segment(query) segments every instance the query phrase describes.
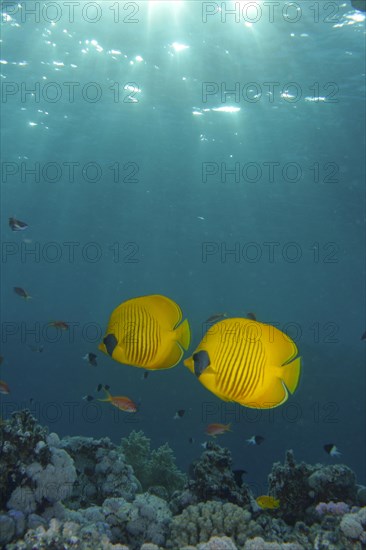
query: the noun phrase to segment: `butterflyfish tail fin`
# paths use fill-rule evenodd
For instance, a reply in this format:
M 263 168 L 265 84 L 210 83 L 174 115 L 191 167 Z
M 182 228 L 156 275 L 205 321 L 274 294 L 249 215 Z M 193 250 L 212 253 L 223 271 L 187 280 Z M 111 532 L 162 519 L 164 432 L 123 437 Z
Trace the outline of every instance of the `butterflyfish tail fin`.
M 176 332 L 176 336 L 177 340 L 182 347 L 186 350 L 189 348 L 190 342 L 190 329 L 189 324 L 187 319 L 185 319 L 177 328 L 175 332 Z
M 299 383 L 301 370 L 301 357 L 297 357 L 297 358 L 282 367 L 282 379 L 287 388 L 292 395 L 294 393 Z

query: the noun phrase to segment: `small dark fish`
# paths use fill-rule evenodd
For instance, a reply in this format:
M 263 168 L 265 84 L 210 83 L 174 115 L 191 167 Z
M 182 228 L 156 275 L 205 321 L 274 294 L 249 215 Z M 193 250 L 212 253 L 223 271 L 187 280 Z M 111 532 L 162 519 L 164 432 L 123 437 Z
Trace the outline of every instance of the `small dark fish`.
M 145 370 L 147 371 L 144 371 L 142 378 L 145 380 L 145 378 L 146 380 L 149 374 L 149 371 Z
M 177 419 L 179 419 L 183 417 L 185 413 L 185 410 L 183 409 L 179 409 L 181 410 L 178 410 L 175 414 L 173 418 L 176 420 Z
M 54 326 L 52 327 L 58 328 L 65 331 L 69 329 L 69 325 L 66 322 L 62 321 L 53 321 L 47 324 L 50 326 Z
M 2 356 L 0 356 L 0 366 L 2 364 L 4 357 Z
M 213 323 L 223 319 L 227 317 L 227 313 L 216 313 L 209 317 L 205 322 L 206 323 Z
M 237 469 L 239 470 L 233 470 L 233 473 L 236 484 L 240 487 L 243 485 L 243 475 L 247 474 L 247 471 L 242 469 Z
M 361 337 L 361 340 L 365 340 L 366 338 L 366 330 Z
M 27 300 L 30 299 L 31 299 L 31 297 L 23 288 L 19 287 L 13 287 L 14 292 L 21 297 Z
M 93 366 L 97 366 L 97 360 L 96 362 L 97 355 L 91 352 L 90 352 L 83 356 L 84 361 L 85 360 L 88 361 L 89 364 Z
M 188 441 L 189 441 L 190 444 L 193 444 L 195 440 L 194 439 L 193 437 L 190 437 Z
M 196 477 L 196 471 L 197 461 L 193 461 L 195 462 L 190 463 L 188 469 L 188 474 L 191 479 L 195 479 Z
M 44 345 L 36 346 L 30 345 L 28 346 L 31 351 L 36 353 L 40 353 L 43 352 L 44 348 Z
M 213 446 L 213 444 L 209 441 L 205 441 L 207 442 L 204 442 L 200 445 L 206 450 L 212 450 Z
M 337 448 L 333 443 L 329 444 L 325 444 L 323 447 L 326 453 L 333 457 L 338 456 L 341 454 Z
M 84 395 L 82 399 L 88 401 L 93 401 L 94 399 L 94 397 L 90 395 L 86 395 L 85 397 Z
M 256 321 L 257 319 L 256 320 L 256 315 L 252 312 L 248 312 L 247 314 L 247 318 L 251 320 Z
M 10 228 L 14 231 L 22 231 L 28 228 L 28 224 L 19 220 L 13 217 L 10 217 L 9 220 L 9 224 Z
M 108 385 L 98 384 L 97 388 L 97 392 L 101 391 L 103 389 L 108 391 L 110 388 L 110 386 Z
M 6 395 L 10 393 L 10 389 L 8 385 L 5 381 L 0 380 L 0 394 Z
M 252 437 L 246 440 L 249 443 L 247 444 L 255 445 L 259 445 L 263 442 L 265 438 L 259 435 L 253 435 Z

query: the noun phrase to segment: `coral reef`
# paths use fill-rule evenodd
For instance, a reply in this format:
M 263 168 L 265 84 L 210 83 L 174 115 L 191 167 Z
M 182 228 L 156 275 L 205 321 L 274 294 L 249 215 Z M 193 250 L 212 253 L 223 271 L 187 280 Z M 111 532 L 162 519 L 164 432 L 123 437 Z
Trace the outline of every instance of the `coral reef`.
M 304 463 L 296 464 L 292 450 L 286 452 L 284 465 L 277 463 L 273 464 L 272 471 L 268 478 L 269 493 L 280 500 L 280 512 L 285 521 L 289 523 L 294 524 L 297 519 L 304 519 L 304 514 L 306 509 L 315 502 L 315 498 L 309 495 L 309 488 L 306 481 L 313 471 L 313 467 Z
M 111 528 L 112 540 L 121 540 L 129 544 L 131 549 L 139 549 L 142 544 L 147 541 L 164 547 L 166 537 L 171 519 L 171 513 L 167 503 L 158 497 L 146 493 L 137 496 L 133 503 L 129 503 L 120 499 L 108 499 L 103 503 L 102 511 L 106 521 Z
M 318 514 L 323 515 L 327 514 L 344 515 L 345 513 L 350 511 L 350 509 L 349 505 L 343 502 L 335 502 L 331 501 L 327 503 L 322 502 L 318 503 L 315 509 Z
M 182 489 L 185 478 L 176 467 L 172 451 L 167 444 L 151 452 L 149 439 L 141 432 L 134 432 L 118 446 L 106 438 L 98 440 L 82 437 L 67 437 L 63 439 L 39 426 L 28 410 L 15 413 L 0 426 L 0 470 L 1 474 L 0 547 L 6 550 L 32 550 L 36 549 L 67 550 L 111 549 L 124 550 L 253 550 L 324 550 L 366 549 L 366 520 L 365 487 L 357 485 L 354 473 L 342 463 L 330 466 L 296 463 L 292 451 L 287 451 L 284 464 L 275 463 L 269 478 L 269 493 L 280 499 L 280 508 L 273 510 L 260 510 L 246 486 L 238 486 L 232 473 L 230 452 L 211 442 L 192 467 L 192 477 Z
M 197 547 L 200 550 L 235 550 L 237 547 L 229 537 L 211 537 L 209 541 L 207 543 L 201 544 Z
M 239 487 L 236 482 L 232 469 L 232 461 L 230 451 L 215 444 L 210 442 L 201 456 L 199 460 L 194 463 L 191 468 L 191 475 L 193 479 L 189 482 L 186 488 L 196 497 L 196 501 L 219 500 L 240 505 L 248 504 L 250 500 L 250 496 L 247 488 L 244 484 Z
M 325 466 L 321 465 L 315 468 L 315 470 L 310 476 L 307 481 L 309 487 L 312 489 L 317 501 L 327 499 L 338 500 L 342 500 L 350 502 L 355 501 L 357 493 L 356 480 L 354 472 L 344 464 L 334 464 L 336 465 Z
M 151 451 L 150 446 L 150 439 L 145 436 L 142 431 L 132 431 L 128 437 L 122 439 L 121 444 L 122 449 L 128 463 L 132 465 L 135 474 L 141 485 L 143 490 L 150 490 L 159 494 L 158 487 L 163 487 L 169 496 L 175 491 L 182 488 L 186 480 L 186 476 L 176 468 L 174 453 L 167 443 L 157 449 Z
M 75 509 L 93 504 L 101 505 L 107 497 L 122 497 L 131 502 L 137 492 L 141 491 L 141 487 L 134 475 L 132 467 L 126 463 L 125 458 L 120 449 L 107 438 L 97 440 L 85 437 L 68 437 L 59 442 L 60 446 L 73 458 L 77 473 L 77 481 L 74 485 L 71 497 L 67 502 L 67 506 Z
M 42 526 L 28 530 L 23 539 L 11 544 L 6 545 L 7 550 L 26 550 L 43 549 L 62 550 L 70 548 L 81 550 L 94 550 L 97 548 L 101 550 L 129 550 L 127 546 L 120 544 L 112 544 L 106 534 L 100 532 L 97 525 L 91 526 L 87 530 L 77 523 L 71 522 L 62 523 L 56 519 L 52 519 L 48 528 Z
M 277 514 L 288 523 L 293 525 L 296 521 L 305 519 L 309 507 L 315 505 L 321 501 L 336 500 L 346 501 L 348 503 L 356 502 L 357 494 L 356 478 L 353 472 L 346 465 L 338 464 L 330 466 L 318 465 L 309 465 L 302 462 L 296 464 L 293 453 L 290 449 L 286 454 L 284 464 L 275 463 L 268 478 L 269 494 L 274 496 L 280 500 L 280 507 Z
M 350 539 L 355 542 L 358 541 L 365 547 L 366 545 L 366 506 L 355 513 L 348 513 L 344 515 L 340 523 L 340 530 L 342 534 L 346 539 Z
M 247 541 L 244 546 L 244 550 L 303 550 L 304 548 L 303 546 L 296 543 L 282 543 L 280 544 L 276 542 L 267 542 L 260 537 L 255 537 L 255 538 Z
M 65 499 L 71 494 L 73 485 L 77 476 L 73 461 L 65 451 L 53 446 L 51 441 L 47 442 L 47 430 L 40 427 L 28 410 L 13 413 L 11 419 L 1 425 L 1 453 L 0 470 L 2 482 L 1 491 L 1 507 L 15 510 L 26 514 L 42 512 L 49 506 Z
M 246 535 L 251 518 L 251 514 L 246 510 L 234 504 L 211 501 L 207 502 L 187 507 L 180 515 L 174 517 L 171 524 L 170 534 L 167 544 L 167 548 L 178 550 L 183 547 L 209 541 L 210 537 L 217 535 L 227 535 L 239 546 L 243 545 L 247 537 Z
M 49 448 L 43 445 L 48 432 L 46 428 L 40 427 L 27 409 L 13 414 L 10 419 L 0 424 L 0 446 L 1 450 L 0 473 L 0 507 L 4 507 L 12 491 L 18 487 L 22 480 L 22 473 L 18 470 L 24 470 L 26 465 L 31 463 L 35 454 L 35 450 L 38 448 L 37 459 L 40 464 L 45 465 L 48 463 L 50 456 Z M 37 447 L 39 443 L 41 447 Z
M 342 516 L 328 515 L 322 521 L 321 525 L 313 525 L 310 530 L 309 538 L 314 548 L 321 550 L 326 548 L 335 549 L 347 549 L 360 550 L 366 547 L 366 507 L 365 507 L 350 513 L 346 513 Z
M 151 494 L 141 494 L 131 503 L 122 498 L 114 498 L 106 499 L 101 507 L 95 506 L 77 511 L 64 510 L 63 519 L 52 518 L 48 524 L 35 526 L 27 531 L 22 540 L 18 540 L 16 545 L 7 545 L 7 549 L 34 548 L 33 544 L 38 541 L 40 548 L 50 548 L 51 543 L 56 548 L 63 548 L 63 545 L 70 545 L 74 548 L 96 548 L 96 541 L 98 541 L 98 548 L 119 548 L 118 544 L 128 544 L 129 550 L 138 550 L 147 541 L 160 547 L 165 547 L 165 541 L 171 519 L 171 513 L 166 502 Z M 11 520 L 10 516 L 0 515 L 0 526 L 5 528 L 7 533 L 3 530 L 1 534 L 2 544 L 11 540 L 14 536 L 15 524 Z

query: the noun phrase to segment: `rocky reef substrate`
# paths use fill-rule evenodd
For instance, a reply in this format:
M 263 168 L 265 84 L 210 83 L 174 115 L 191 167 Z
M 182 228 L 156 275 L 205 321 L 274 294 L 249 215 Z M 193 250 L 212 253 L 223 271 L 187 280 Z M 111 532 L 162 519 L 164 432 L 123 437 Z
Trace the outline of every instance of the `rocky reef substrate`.
M 241 549 L 246 550 L 304 549 L 359 550 L 366 548 L 366 488 L 357 484 L 354 473 L 344 464 L 330 465 L 297 463 L 291 450 L 286 452 L 284 463 L 275 463 L 268 479 L 268 494 L 280 500 L 280 508 L 272 510 L 260 510 L 249 488 L 243 483 L 238 484 L 233 472 L 230 451 L 210 442 L 190 470 L 190 475 L 186 476 L 176 466 L 173 452 L 167 444 L 157 449 L 151 449 L 149 439 L 141 432 L 133 432 L 117 446 L 107 438 L 68 437 L 62 438 L 39 425 L 27 409 L 13 413 L 0 427 L 0 547 L 7 550 L 62 549 L 191 550 Z

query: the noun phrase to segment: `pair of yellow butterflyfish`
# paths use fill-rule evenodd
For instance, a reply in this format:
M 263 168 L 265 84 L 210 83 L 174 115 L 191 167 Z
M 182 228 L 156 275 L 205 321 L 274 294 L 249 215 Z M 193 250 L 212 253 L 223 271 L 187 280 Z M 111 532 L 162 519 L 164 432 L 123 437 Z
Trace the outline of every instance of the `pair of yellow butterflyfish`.
M 227 318 L 210 327 L 195 351 L 184 363 L 206 388 L 222 400 L 235 402 L 247 407 L 256 408 L 271 408 L 279 406 L 287 400 L 289 392 L 293 394 L 298 385 L 301 371 L 301 362 L 296 345 L 286 334 L 272 326 L 245 318 Z M 182 310 L 173 300 L 161 295 L 150 295 L 131 299 L 121 304 L 112 312 L 103 342 L 99 345 L 99 349 L 121 363 L 151 370 L 159 370 L 173 367 L 179 363 L 190 344 L 190 328 L 187 319 L 182 322 Z

